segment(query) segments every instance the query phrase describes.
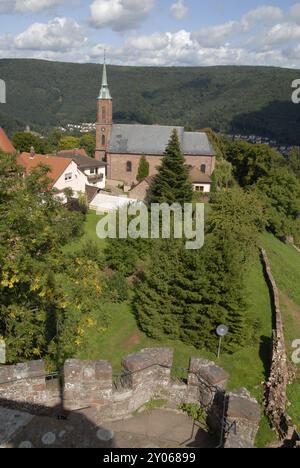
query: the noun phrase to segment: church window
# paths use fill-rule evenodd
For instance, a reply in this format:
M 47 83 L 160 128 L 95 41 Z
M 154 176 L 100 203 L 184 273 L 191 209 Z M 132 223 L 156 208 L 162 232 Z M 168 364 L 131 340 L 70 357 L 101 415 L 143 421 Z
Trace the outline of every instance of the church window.
M 206 165 L 204 164 L 202 164 L 200 168 L 201 171 L 204 175 L 206 172 Z
M 126 165 L 127 167 L 127 172 L 132 172 L 132 162 L 130 161 L 128 161 Z
M 105 146 L 106 142 L 106 138 L 105 135 L 102 135 L 102 146 Z

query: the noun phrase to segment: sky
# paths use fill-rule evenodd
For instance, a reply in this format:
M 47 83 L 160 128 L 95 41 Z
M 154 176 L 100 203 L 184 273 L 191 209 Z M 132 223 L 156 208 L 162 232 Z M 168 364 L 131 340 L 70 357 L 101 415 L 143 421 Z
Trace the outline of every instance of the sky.
M 295 0 L 224 0 L 32 0 L 0 0 L 0 58 L 33 58 L 84 63 L 89 62 L 102 63 L 105 49 L 108 63 L 120 65 L 153 66 L 202 66 L 225 65 L 260 65 L 296 68 L 300 69 L 300 4 Z

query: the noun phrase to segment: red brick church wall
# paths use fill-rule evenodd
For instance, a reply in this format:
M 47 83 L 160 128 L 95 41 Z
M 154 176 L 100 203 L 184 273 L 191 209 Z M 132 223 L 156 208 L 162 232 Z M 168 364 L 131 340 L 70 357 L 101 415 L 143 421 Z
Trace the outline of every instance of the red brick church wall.
M 124 154 L 112 154 L 107 154 L 108 170 L 108 179 L 122 181 L 129 185 L 137 183 L 136 177 L 138 172 L 139 162 L 141 157 L 140 155 Z M 209 156 L 200 156 L 186 156 L 186 164 L 200 169 L 201 165 L 206 164 L 206 174 L 212 175 L 215 167 L 215 157 Z M 163 156 L 145 155 L 149 165 L 149 175 L 151 176 L 157 174 L 157 169 L 161 164 Z M 132 172 L 127 172 L 127 163 L 131 161 L 132 168 Z

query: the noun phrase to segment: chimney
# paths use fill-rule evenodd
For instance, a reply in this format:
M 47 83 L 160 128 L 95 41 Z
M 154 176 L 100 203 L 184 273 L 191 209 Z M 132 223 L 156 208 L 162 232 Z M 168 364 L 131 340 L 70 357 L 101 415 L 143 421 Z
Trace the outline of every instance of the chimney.
M 34 159 L 35 155 L 35 150 L 33 146 L 31 146 L 30 151 L 30 159 Z

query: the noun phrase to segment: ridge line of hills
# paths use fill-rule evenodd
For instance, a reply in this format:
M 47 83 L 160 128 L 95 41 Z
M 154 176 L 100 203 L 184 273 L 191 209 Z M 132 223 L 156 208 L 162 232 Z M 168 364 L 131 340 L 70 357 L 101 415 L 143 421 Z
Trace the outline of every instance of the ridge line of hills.
M 300 70 L 271 67 L 233 66 L 198 67 L 142 67 L 108 66 L 108 75 L 110 88 L 114 101 L 114 122 L 179 125 L 192 129 L 210 127 L 214 130 L 229 133 L 252 134 L 277 140 L 281 144 L 300 145 L 300 107 L 292 103 L 292 82 L 300 76 Z M 96 100 L 99 90 L 101 78 L 101 66 L 96 64 L 79 64 L 47 61 L 31 59 L 0 59 L 0 78 L 6 81 L 7 89 L 7 104 L 0 105 L 0 124 L 10 134 L 29 125 L 35 130 L 39 130 L 69 123 L 95 122 L 96 112 Z

